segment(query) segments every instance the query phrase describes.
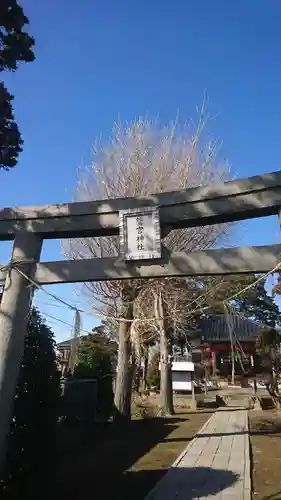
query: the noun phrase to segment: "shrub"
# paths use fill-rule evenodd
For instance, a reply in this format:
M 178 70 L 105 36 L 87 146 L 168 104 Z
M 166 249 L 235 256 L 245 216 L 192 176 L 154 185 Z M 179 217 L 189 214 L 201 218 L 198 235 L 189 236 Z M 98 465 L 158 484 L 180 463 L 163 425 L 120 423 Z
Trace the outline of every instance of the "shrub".
M 93 339 L 89 339 L 81 343 L 78 350 L 78 361 L 74 371 L 74 378 L 94 379 L 97 381 L 96 394 L 96 420 L 107 420 L 111 414 L 113 402 L 113 387 L 112 383 L 113 379 L 112 358 L 113 354 L 109 346 L 101 341 L 97 342 Z

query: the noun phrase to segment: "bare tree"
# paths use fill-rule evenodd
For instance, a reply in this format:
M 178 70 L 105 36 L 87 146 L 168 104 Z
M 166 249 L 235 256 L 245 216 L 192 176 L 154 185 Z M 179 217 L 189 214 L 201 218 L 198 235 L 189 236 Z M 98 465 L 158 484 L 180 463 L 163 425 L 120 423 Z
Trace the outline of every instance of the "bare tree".
M 119 123 L 115 125 L 110 143 L 105 148 L 100 141 L 95 144 L 93 164 L 79 171 L 76 199 L 80 201 L 142 196 L 167 191 L 183 189 L 230 178 L 228 164 L 217 160 L 218 142 L 204 139 L 205 111 L 203 104 L 197 126 L 191 120 L 182 128 L 173 123 L 169 127 L 161 128 L 154 122 L 140 118 L 129 124 L 123 126 Z M 180 328 L 189 302 L 193 300 L 194 294 L 189 280 L 172 279 L 156 280 L 151 279 L 86 283 L 84 288 L 93 300 L 93 307 L 111 316 L 111 323 L 118 331 L 119 347 L 115 402 L 118 416 L 130 417 L 130 396 L 132 377 L 135 367 L 135 348 L 132 350 L 132 337 L 136 337 L 136 332 L 145 331 L 145 322 L 133 321 L 138 317 L 142 317 L 145 310 L 148 319 L 155 318 L 154 327 L 151 321 L 147 322 L 147 332 L 161 337 L 161 384 L 162 404 L 164 411 L 170 413 L 173 407 L 166 396 L 170 376 L 168 331 Z M 227 226 L 222 225 L 183 229 L 169 232 L 163 240 L 163 244 L 171 251 L 191 251 L 213 247 L 223 240 L 227 233 Z M 63 250 L 68 257 L 76 259 L 115 256 L 119 251 L 119 237 L 101 237 L 77 239 L 64 243 Z M 154 304 L 152 309 L 145 304 Z

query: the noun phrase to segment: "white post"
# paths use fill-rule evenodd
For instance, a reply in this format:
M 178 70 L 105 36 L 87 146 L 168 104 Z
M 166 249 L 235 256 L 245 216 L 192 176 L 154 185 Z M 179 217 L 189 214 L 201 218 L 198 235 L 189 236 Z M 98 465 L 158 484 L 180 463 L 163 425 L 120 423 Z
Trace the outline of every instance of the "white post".
M 194 380 L 192 377 L 191 384 L 191 397 L 192 395 L 191 408 L 192 410 L 196 410 L 197 408 L 197 403 L 195 395 L 195 391 Z
M 0 315 L 0 476 L 4 465 L 6 449 L 5 450 L 6 437 L 9 431 L 12 413 L 14 396 L 18 378 L 20 365 L 24 348 L 24 338 L 26 331 L 28 320 L 28 316 L 31 303 L 33 287 L 30 287 L 30 283 L 15 269 L 12 266 L 7 275 L 1 302 Z M 18 233 L 15 238 L 12 256 L 12 262 L 18 262 L 18 266 L 23 272 L 32 277 L 35 266 L 35 264 L 39 259 L 42 246 L 42 239 L 33 233 Z
M 192 400 L 194 403 L 195 399 L 195 393 L 194 380 L 192 380 L 191 383 L 191 390 Z

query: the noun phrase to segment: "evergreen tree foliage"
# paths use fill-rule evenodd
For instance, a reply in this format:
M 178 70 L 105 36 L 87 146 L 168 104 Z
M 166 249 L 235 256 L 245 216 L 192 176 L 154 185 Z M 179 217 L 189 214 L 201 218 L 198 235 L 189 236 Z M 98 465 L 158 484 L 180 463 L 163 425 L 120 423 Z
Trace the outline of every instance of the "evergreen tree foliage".
M 35 58 L 33 51 L 34 42 L 34 38 L 27 34 L 23 29 L 25 25 L 29 24 L 29 20 L 25 15 L 23 10 L 16 0 L 1 0 L 0 11 L 0 70 L 17 70 L 19 62 L 32 62 Z
M 12 104 L 13 97 L 4 86 L 3 82 L 0 82 L 0 153 L 0 169 L 8 170 L 16 165 L 19 154 L 22 150 L 23 141 L 20 134 L 18 127 L 14 119 L 14 116 Z
M 272 296 L 268 294 L 266 290 L 264 281 L 261 281 L 252 288 L 251 293 L 239 300 L 239 311 L 243 313 L 247 316 L 255 320 L 268 327 L 273 328 L 277 327 L 281 322 L 281 315 L 279 309 Z
M 273 297 L 265 290 L 265 280 L 256 283 L 258 277 L 255 275 L 237 275 L 233 276 L 225 276 L 219 287 L 216 289 L 214 294 L 209 294 L 206 300 L 206 304 L 208 307 L 206 314 L 224 314 L 223 301 L 238 293 L 249 285 L 254 285 L 239 296 L 236 297 L 230 302 L 236 311 L 268 327 L 275 327 L 281 323 L 281 317 L 279 309 L 275 302 Z M 204 288 L 210 289 L 211 278 L 203 278 Z M 199 310 L 199 320 L 201 315 Z
M 29 484 L 46 465 L 52 456 L 55 437 L 56 411 L 59 392 L 59 382 L 55 356 L 53 334 L 42 318 L 37 310 L 33 308 L 30 314 L 27 333 L 25 337 L 24 355 L 21 366 L 15 398 L 10 433 L 8 437 L 6 467 L 5 474 L 1 484 L 2 494 L 1 498 L 9 499 L 18 498 L 25 498 Z
M 29 20 L 25 15 L 21 6 L 14 0 L 1 0 L 0 5 L 0 72 L 7 71 L 16 71 L 20 62 L 32 62 L 35 58 L 33 51 L 34 39 L 24 31 L 24 26 L 28 24 Z M 23 142 L 17 125 L 14 118 L 12 103 L 13 97 L 4 86 L 3 82 L 0 82 L 0 168 L 8 170 L 16 165 L 19 153 L 22 151 Z

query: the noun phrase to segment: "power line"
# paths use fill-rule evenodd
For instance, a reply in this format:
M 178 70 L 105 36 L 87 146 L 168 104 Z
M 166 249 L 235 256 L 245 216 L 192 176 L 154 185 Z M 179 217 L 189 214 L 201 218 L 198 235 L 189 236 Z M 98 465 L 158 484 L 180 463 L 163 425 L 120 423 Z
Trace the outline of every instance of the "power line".
M 95 318 L 106 319 L 113 319 L 117 321 L 127 322 L 131 323 L 133 322 L 150 322 L 159 321 L 159 319 L 168 319 L 169 316 L 162 318 L 136 318 L 132 319 L 122 318 L 115 316 L 88 312 L 71 304 L 62 298 L 48 291 L 41 285 L 40 285 L 33 280 L 14 264 L 13 263 L 14 268 L 31 284 L 38 290 L 43 292 L 54 300 L 58 301 L 59 303 L 73 311 L 79 312 L 90 316 Z M 270 271 L 249 285 L 245 287 L 241 290 L 237 292 L 227 299 L 223 300 L 221 304 L 229 304 L 233 300 L 255 286 L 258 283 L 265 279 L 270 275 L 281 268 L 281 262 Z M 211 308 L 211 306 L 201 307 L 199 305 L 199 308 L 192 311 L 188 311 L 187 316 L 189 317 L 193 315 L 197 312 L 202 312 L 206 310 Z M 191 302 L 192 303 L 197 302 L 199 299 L 204 297 L 210 293 L 208 292 L 201 296 Z
M 49 313 L 42 312 L 43 316 L 46 316 L 63 324 L 69 326 L 73 329 L 73 324 L 70 323 L 66 321 L 49 314 Z M 87 335 L 91 335 L 93 333 L 89 331 L 82 328 L 80 328 L 80 331 L 86 333 Z

